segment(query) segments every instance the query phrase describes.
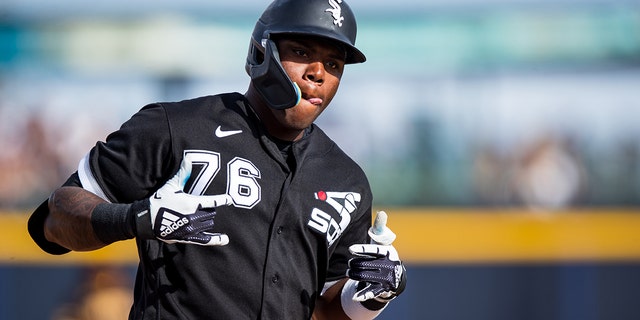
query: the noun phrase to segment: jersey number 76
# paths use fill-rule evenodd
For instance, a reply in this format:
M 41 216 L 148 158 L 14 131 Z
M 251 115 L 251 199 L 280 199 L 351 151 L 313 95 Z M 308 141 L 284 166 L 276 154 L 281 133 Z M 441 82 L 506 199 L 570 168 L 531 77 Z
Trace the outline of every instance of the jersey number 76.
M 236 157 L 227 163 L 227 193 L 233 200 L 233 206 L 250 209 L 260 202 L 261 198 L 261 188 L 257 180 L 261 178 L 260 170 L 250 161 L 239 157 Z M 196 195 L 203 195 L 220 171 L 221 163 L 221 158 L 219 153 L 211 151 L 201 150 L 184 150 L 184 157 L 190 159 L 194 167 L 192 172 L 199 173 L 194 177 L 190 177 L 192 182 L 189 188 L 186 192 Z M 197 166 L 199 170 L 196 171 Z

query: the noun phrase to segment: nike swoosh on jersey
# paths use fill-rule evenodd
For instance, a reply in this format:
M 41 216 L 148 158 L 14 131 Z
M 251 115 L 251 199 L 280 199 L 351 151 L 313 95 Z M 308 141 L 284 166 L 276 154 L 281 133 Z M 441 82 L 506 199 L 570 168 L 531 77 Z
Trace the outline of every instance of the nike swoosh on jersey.
M 222 138 L 237 134 L 242 133 L 242 130 L 222 130 L 221 126 L 218 126 L 215 132 L 216 137 L 221 138 Z

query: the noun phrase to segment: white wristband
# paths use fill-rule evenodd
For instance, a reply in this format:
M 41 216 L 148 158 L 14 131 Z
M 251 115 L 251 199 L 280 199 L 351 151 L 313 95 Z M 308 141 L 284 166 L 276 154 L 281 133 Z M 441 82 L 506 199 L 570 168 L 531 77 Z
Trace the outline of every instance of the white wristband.
M 378 310 L 370 310 L 366 308 L 359 302 L 352 299 L 357 290 L 358 281 L 353 280 L 349 278 L 345 284 L 342 290 L 341 295 L 341 302 L 343 310 L 347 316 L 353 320 L 368 320 L 373 319 L 379 315 L 386 307 L 386 306 Z

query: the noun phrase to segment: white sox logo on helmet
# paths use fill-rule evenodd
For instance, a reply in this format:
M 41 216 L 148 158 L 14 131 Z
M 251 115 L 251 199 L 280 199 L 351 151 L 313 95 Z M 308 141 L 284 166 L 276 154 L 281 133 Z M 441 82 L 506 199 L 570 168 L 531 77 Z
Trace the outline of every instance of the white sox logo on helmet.
M 342 2 L 342 0 L 330 0 L 328 1 L 331 6 L 331 8 L 326 9 L 325 12 L 330 12 L 334 20 L 333 23 L 338 26 L 342 28 L 342 21 L 344 21 L 344 16 L 343 18 L 340 5 Z
M 313 208 L 310 219 L 307 225 L 311 228 L 323 234 L 326 234 L 327 242 L 327 246 L 331 246 L 340 236 L 347 227 L 351 221 L 351 213 L 354 212 L 361 199 L 361 194 L 354 192 L 331 192 L 319 191 L 314 194 L 316 199 L 326 202 L 334 208 L 338 213 L 340 217 L 340 222 L 336 221 L 331 215 L 317 208 Z

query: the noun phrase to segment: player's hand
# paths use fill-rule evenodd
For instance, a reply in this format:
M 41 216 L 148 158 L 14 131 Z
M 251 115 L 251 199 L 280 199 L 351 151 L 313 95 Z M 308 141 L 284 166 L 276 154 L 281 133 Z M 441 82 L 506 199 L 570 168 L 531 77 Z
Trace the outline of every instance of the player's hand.
M 375 299 L 381 302 L 386 302 L 391 300 L 403 292 L 406 285 L 406 270 L 400 259 L 396 250 L 392 245 L 366 244 L 358 244 L 350 246 L 349 251 L 355 256 L 348 262 L 348 267 L 347 276 L 351 279 L 364 283 L 364 287 L 358 286 L 359 290 L 355 293 L 353 300 L 362 302 L 371 299 Z
M 230 241 L 226 234 L 210 232 L 214 224 L 213 220 L 216 214 L 215 207 L 232 204 L 231 196 L 225 194 L 209 196 L 196 196 L 184 192 L 183 188 L 191 173 L 191 162 L 183 159 L 178 173 L 149 198 L 149 218 L 151 222 L 151 231 L 156 238 L 168 243 L 182 243 L 212 246 L 225 245 Z
M 403 292 L 406 285 L 406 270 L 400 259 L 397 250 L 391 245 L 397 236 L 386 226 L 387 218 L 387 214 L 383 211 L 379 211 L 373 225 L 368 232 L 371 238 L 371 244 L 359 244 L 350 246 L 349 251 L 355 256 L 349 261 L 347 275 L 350 279 L 359 281 L 358 291 L 353 295 L 353 300 L 362 302 L 367 300 L 374 299 L 383 302 L 389 301 Z

